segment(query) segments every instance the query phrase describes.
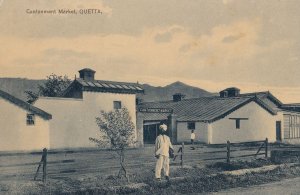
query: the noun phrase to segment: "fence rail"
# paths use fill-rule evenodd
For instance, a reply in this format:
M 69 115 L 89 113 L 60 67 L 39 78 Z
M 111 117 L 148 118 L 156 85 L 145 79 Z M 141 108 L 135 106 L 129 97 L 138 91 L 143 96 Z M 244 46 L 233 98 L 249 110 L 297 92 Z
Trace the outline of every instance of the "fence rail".
M 224 150 L 220 150 L 207 152 L 202 152 L 203 155 L 204 154 L 209 154 L 224 153 L 224 157 L 219 157 L 207 158 L 201 159 L 205 161 L 220 160 L 226 160 L 226 162 L 230 164 L 230 160 L 234 158 L 238 158 L 251 157 L 251 156 L 256 157 L 262 155 L 264 155 L 266 159 L 268 156 L 268 138 L 267 138 L 264 140 L 248 142 L 231 143 L 229 140 L 226 145 L 222 144 L 222 145 L 224 148 Z M 234 152 L 243 151 L 249 150 L 249 148 L 232 149 L 232 146 L 237 147 L 235 146 L 246 145 L 248 144 L 252 144 L 250 145 L 256 144 L 260 144 L 260 147 L 259 145 L 258 149 L 252 146 L 251 147 L 252 150 L 257 149 L 257 152 L 253 154 L 234 155 Z M 264 147 L 264 152 L 261 152 L 261 151 Z M 218 147 L 219 149 L 221 145 L 218 145 Z M 202 154 L 201 153 L 197 153 L 200 154 Z M 225 148 L 226 146 L 226 150 Z M 225 155 L 226 153 L 226 157 Z
M 61 151 L 49 150 L 47 153 L 47 158 L 43 157 L 45 151 L 19 155 L 4 155 L 0 162 L 0 172 L 3 177 L 14 177 L 14 175 L 21 175 L 27 178 L 42 178 L 43 182 L 47 180 L 47 176 L 51 177 L 64 177 L 85 174 L 93 174 L 97 172 L 101 172 L 101 174 L 111 174 L 112 171 L 117 171 L 119 166 L 118 162 L 115 160 L 112 151 L 104 150 Z M 268 139 L 264 140 L 252 142 L 241 143 L 230 143 L 216 146 L 206 145 L 194 145 L 193 148 L 183 144 L 176 146 L 175 157 L 175 161 L 171 161 L 171 166 L 177 165 L 183 167 L 184 165 L 207 164 L 211 163 L 213 161 L 223 161 L 229 163 L 233 159 L 262 156 L 267 157 L 269 152 Z M 153 147 L 144 147 L 146 148 L 133 149 L 129 149 L 126 153 L 127 160 L 126 165 L 129 169 L 133 170 L 143 168 L 155 167 L 155 161 Z

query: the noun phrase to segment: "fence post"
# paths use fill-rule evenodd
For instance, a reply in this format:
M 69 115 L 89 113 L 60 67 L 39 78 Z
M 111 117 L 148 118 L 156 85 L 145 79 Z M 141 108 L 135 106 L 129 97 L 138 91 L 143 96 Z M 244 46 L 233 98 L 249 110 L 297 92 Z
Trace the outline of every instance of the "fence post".
M 181 163 L 181 168 L 183 168 L 183 162 L 184 148 L 184 142 L 182 142 L 182 144 L 181 149 L 182 147 L 181 154 L 181 162 L 180 165 Z
M 268 158 L 268 138 L 266 138 L 265 141 L 265 158 Z
M 227 141 L 227 163 L 230 164 L 230 141 Z
M 35 181 L 38 175 L 39 171 L 39 170 L 42 164 L 43 164 L 43 182 L 47 181 L 46 180 L 47 174 L 47 168 L 46 170 L 47 164 L 47 150 L 45 147 L 43 150 L 42 157 L 37 169 L 36 173 L 34 177 L 34 179 Z
M 47 150 L 45 147 L 43 150 L 43 158 L 44 156 L 43 163 L 43 182 L 46 182 L 47 176 Z

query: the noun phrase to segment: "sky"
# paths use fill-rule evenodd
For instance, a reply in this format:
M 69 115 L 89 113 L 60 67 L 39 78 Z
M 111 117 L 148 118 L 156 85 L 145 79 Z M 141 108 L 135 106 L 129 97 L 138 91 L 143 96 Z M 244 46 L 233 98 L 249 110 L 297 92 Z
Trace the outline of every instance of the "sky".
M 78 74 L 78 69 L 89 68 L 96 70 L 96 79 L 106 80 L 146 83 L 156 86 L 164 86 L 177 81 L 181 81 L 187 84 L 202 88 L 211 92 L 217 92 L 228 87 L 239 87 L 242 93 L 257 91 L 269 91 L 285 103 L 300 102 L 300 68 L 299 64 L 300 44 L 300 0 L 191 0 L 187 1 L 173 0 L 88 0 L 0 0 L 0 77 L 17 77 L 33 79 L 42 79 L 51 74 L 66 75 L 72 79 Z M 37 14 L 27 13 L 33 10 L 57 10 L 60 9 L 75 9 L 77 14 Z M 94 9 L 101 10 L 101 14 L 80 14 L 81 9 Z

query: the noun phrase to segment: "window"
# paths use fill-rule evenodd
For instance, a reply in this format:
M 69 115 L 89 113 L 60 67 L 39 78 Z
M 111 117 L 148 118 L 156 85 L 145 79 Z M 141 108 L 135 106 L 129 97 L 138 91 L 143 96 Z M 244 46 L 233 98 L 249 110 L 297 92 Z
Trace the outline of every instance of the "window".
M 235 123 L 236 129 L 240 129 L 241 124 L 241 120 L 248 120 L 248 118 L 230 118 L 228 119 L 235 120 Z
M 35 115 L 33 114 L 27 114 L 26 121 L 27 125 L 34 125 L 35 123 Z
M 195 122 L 188 122 L 187 125 L 188 130 L 194 130 L 195 128 Z
M 240 119 L 236 119 L 235 123 L 236 121 L 236 129 L 240 129 Z
M 289 139 L 300 138 L 300 116 L 294 115 L 285 115 L 285 121 L 286 125 L 284 127 L 284 137 L 285 139 Z
M 114 108 L 115 109 L 121 109 L 121 101 L 115 101 L 113 102 L 114 106 L 113 104 Z

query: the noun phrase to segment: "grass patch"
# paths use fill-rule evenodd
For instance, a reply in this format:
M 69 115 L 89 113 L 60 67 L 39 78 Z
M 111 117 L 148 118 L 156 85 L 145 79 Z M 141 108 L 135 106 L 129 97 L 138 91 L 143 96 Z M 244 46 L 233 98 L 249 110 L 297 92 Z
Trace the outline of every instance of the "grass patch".
M 229 164 L 225 162 L 218 162 L 208 165 L 207 164 L 207 168 L 212 169 L 216 169 L 220 171 L 230 171 L 242 169 L 256 168 L 268 165 L 271 165 L 272 163 L 271 161 L 263 159 L 257 159 L 259 160 L 247 161 L 233 161 Z

